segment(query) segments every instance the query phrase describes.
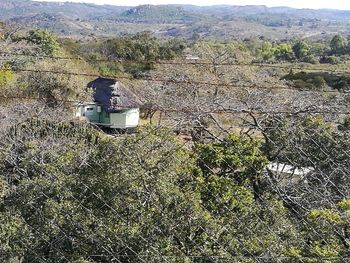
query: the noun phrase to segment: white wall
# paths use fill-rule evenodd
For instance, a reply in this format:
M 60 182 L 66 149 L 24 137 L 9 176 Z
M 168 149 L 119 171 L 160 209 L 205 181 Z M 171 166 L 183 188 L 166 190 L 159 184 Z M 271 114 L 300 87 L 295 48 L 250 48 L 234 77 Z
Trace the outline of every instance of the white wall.
M 111 128 L 118 128 L 122 129 L 129 128 L 137 127 L 139 123 L 139 109 L 131 109 L 118 113 L 110 113 L 110 117 L 111 123 L 112 124 Z
M 137 127 L 139 124 L 139 116 L 140 114 L 139 109 L 130 109 L 127 113 L 126 122 L 126 126 L 129 127 Z

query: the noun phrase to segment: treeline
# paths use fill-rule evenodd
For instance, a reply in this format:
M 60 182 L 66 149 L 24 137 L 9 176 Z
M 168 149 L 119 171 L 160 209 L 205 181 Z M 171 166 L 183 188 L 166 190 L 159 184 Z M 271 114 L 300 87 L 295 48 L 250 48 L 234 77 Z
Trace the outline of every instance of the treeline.
M 173 39 L 169 40 L 159 39 L 155 37 L 149 32 L 144 32 L 133 35 L 129 35 L 121 37 L 106 39 L 101 39 L 94 42 L 85 42 L 73 41 L 69 39 L 65 39 L 61 40 L 62 46 L 69 52 L 74 55 L 82 57 L 91 64 L 103 75 L 113 75 L 123 72 L 134 74 L 152 69 L 152 62 L 159 60 L 171 60 L 182 55 L 183 52 L 187 45 L 186 41 Z M 127 63 L 113 63 L 113 60 L 129 61 Z M 99 60 L 111 60 L 111 62 L 102 62 Z
M 279 62 L 283 61 L 294 62 L 303 62 L 315 64 L 322 63 L 336 64 L 349 60 L 350 47 L 346 38 L 341 35 L 335 35 L 329 42 L 323 41 L 312 41 L 302 40 L 283 42 L 257 41 L 258 40 L 246 40 L 245 44 L 252 55 L 254 62 Z
M 71 53 L 85 57 L 91 61 L 108 58 L 126 60 L 142 60 L 149 61 L 174 59 L 190 53 L 197 56 L 195 46 L 206 44 L 214 47 L 218 45 L 229 46 L 233 45 L 249 54 L 249 58 L 251 62 L 263 62 L 276 63 L 286 61 L 290 62 L 325 63 L 336 64 L 347 60 L 350 53 L 350 47 L 346 38 L 340 35 L 334 36 L 329 42 L 321 41 L 312 41 L 302 40 L 282 42 L 254 39 L 256 38 L 242 40 L 228 41 L 222 43 L 215 40 L 195 40 L 191 41 L 182 39 L 173 39 L 169 40 L 157 38 L 147 31 L 139 34 L 89 42 L 75 42 L 69 39 L 65 39 L 61 40 L 63 46 Z
M 219 46 L 223 49 L 230 49 L 234 45 L 236 53 L 245 53 L 245 62 L 257 63 L 303 62 L 315 64 L 318 63 L 324 63 L 335 64 L 347 61 L 350 53 L 350 43 L 343 35 L 335 35 L 329 42 L 323 41 L 312 41 L 302 40 L 279 42 L 252 38 L 250 39 L 221 42 L 214 40 L 202 40 L 168 39 L 158 38 L 149 32 L 144 32 L 133 35 L 129 35 L 112 38 L 100 38 L 93 41 L 90 40 L 84 41 L 68 39 L 58 39 L 55 35 L 44 30 L 33 30 L 28 32 L 25 36 L 11 36 L 14 41 L 26 40 L 27 42 L 41 47 L 41 53 L 48 55 L 53 55 L 58 51 L 59 47 L 67 53 L 81 57 L 93 64 L 95 64 L 101 60 L 114 60 L 143 61 L 147 64 L 159 60 L 171 60 L 184 57 L 186 55 L 195 55 L 202 59 L 203 52 L 197 47 L 206 46 L 214 50 Z M 108 63 L 100 67 L 109 68 L 118 66 Z M 5 33 L 1 33 L 3 38 Z M 119 71 L 116 67 L 114 70 Z

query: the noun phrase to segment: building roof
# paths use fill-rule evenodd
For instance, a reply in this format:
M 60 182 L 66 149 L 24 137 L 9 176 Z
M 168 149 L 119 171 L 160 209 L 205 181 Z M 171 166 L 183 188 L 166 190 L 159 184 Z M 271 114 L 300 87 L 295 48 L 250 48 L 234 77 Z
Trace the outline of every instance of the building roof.
M 266 168 L 273 172 L 277 173 L 294 175 L 299 176 L 304 176 L 308 174 L 309 173 L 314 171 L 314 168 L 310 167 L 301 167 L 299 168 L 291 165 L 280 163 L 276 163 L 272 162 L 268 164 Z
M 115 79 L 98 77 L 96 80 L 91 81 L 87 86 L 88 88 L 93 89 L 93 95 L 94 101 L 101 105 L 105 111 L 110 113 L 125 109 L 135 108 L 139 108 L 142 104 L 139 98 L 131 91 L 127 88 L 119 81 Z

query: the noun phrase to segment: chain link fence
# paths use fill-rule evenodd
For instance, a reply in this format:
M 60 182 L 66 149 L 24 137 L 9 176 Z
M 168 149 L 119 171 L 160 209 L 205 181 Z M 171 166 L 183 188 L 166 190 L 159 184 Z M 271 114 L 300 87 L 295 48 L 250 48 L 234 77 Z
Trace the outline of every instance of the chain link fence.
M 348 115 L 304 113 L 300 114 L 242 113 L 227 113 L 224 119 L 236 124 L 228 128 L 217 121 L 223 117 L 204 111 L 197 115 L 180 112 L 177 119 L 180 124 L 193 120 L 190 130 L 152 125 L 141 126 L 135 133 L 118 136 L 110 136 L 89 125 L 67 120 L 62 114 L 33 104 L 27 113 L 2 107 L 0 151 L 0 258 L 2 262 L 232 262 L 349 262 L 350 215 L 349 180 L 350 129 Z

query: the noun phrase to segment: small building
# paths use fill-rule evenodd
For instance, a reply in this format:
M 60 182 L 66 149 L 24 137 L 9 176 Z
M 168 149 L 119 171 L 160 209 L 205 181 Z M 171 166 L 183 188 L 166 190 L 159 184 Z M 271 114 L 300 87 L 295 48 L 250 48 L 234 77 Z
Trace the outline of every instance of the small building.
M 191 54 L 187 54 L 184 58 L 186 59 L 184 60 L 196 62 L 200 60 L 201 59 L 197 56 Z
M 266 170 L 267 172 L 272 174 L 280 186 L 288 186 L 296 184 L 301 181 L 306 182 L 306 178 L 310 173 L 314 172 L 314 168 L 310 167 L 297 167 L 292 165 L 281 163 L 272 162 L 267 165 Z
M 302 177 L 308 174 L 314 170 L 312 167 L 303 167 L 299 168 L 288 164 L 278 163 L 274 163 L 272 162 L 268 164 L 266 168 L 270 171 L 276 173 L 274 174 L 289 175 Z
M 92 90 L 94 101 L 81 103 L 76 106 L 76 111 L 75 113 L 76 117 L 83 117 L 87 119 L 87 121 L 96 125 L 110 128 L 121 129 L 134 128 L 139 125 L 140 107 L 142 104 L 139 98 L 119 81 L 114 79 L 100 77 L 95 80 L 88 83 L 87 88 Z

